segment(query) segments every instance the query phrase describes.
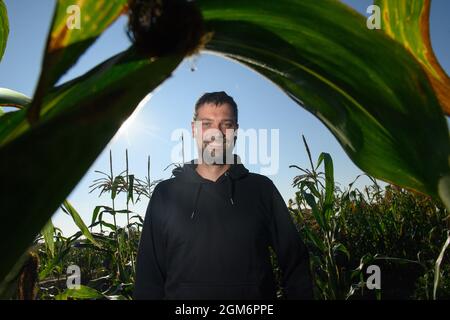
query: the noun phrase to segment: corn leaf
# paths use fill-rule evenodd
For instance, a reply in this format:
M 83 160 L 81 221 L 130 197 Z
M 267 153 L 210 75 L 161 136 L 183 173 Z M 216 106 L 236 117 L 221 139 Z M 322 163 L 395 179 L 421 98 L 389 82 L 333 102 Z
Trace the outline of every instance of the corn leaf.
M 421 65 L 403 46 L 378 30 L 368 30 L 365 18 L 339 1 L 288 0 L 270 1 L 242 0 L 198 0 L 209 30 L 215 32 L 212 40 L 206 44 L 206 50 L 231 58 L 257 71 L 275 84 L 297 103 L 317 117 L 332 133 L 355 164 L 364 171 L 377 178 L 438 197 L 438 184 L 449 175 L 449 162 L 450 144 L 447 124 L 435 93 Z M 402 16 L 399 20 L 406 20 L 409 16 Z
M 82 285 L 77 289 L 67 289 L 62 293 L 55 296 L 55 300 L 70 300 L 68 299 L 76 300 L 97 299 L 106 299 L 106 297 L 100 292 L 94 289 L 87 286 Z
M 54 227 L 52 222 L 50 218 L 49 220 L 42 230 L 41 232 L 43 237 L 45 241 L 45 245 L 49 251 L 51 255 L 51 257 L 55 257 L 55 252 L 54 233 Z
M 334 171 L 333 162 L 330 154 L 326 153 L 321 153 L 318 159 L 316 167 L 319 167 L 322 162 L 324 162 L 325 174 L 326 183 L 325 186 L 326 186 L 325 193 L 325 201 L 324 205 L 331 208 L 334 202 L 334 192 L 335 188 L 334 183 Z
M 85 75 L 53 90 L 45 97 L 40 121 L 37 125 L 29 127 L 24 110 L 16 111 L 8 121 L 0 126 L 0 139 L 3 144 L 0 147 L 0 177 L 12 183 L 0 185 L 0 193 L 9 200 L 0 202 L 0 220 L 10 228 L 5 229 L 0 247 L 3 253 L 2 262 L 0 266 L 0 278 L 2 279 L 20 255 L 25 249 L 82 177 L 123 123 L 131 114 L 144 97 L 167 78 L 181 61 L 182 57 L 168 57 L 151 60 L 136 53 L 134 49 L 130 49 L 106 61 Z M 16 210 L 22 214 L 19 216 L 9 214 Z M 23 194 L 29 195 L 27 201 L 23 201 Z
M 23 108 L 28 106 L 30 104 L 31 100 L 30 98 L 23 94 L 9 89 L 4 88 L 0 88 L 0 105 L 3 106 L 10 106 L 19 108 Z
M 102 246 L 96 241 L 86 225 L 77 211 L 66 199 L 63 203 L 64 208 L 68 211 L 72 218 L 75 223 L 85 237 L 93 244 L 98 247 Z
M 6 6 L 5 5 L 3 1 L 4 0 L 0 0 L 0 61 L 1 61 L 6 48 L 7 41 L 9 33 L 9 23 Z
M 39 113 L 43 97 L 69 68 L 73 66 L 79 58 L 98 38 L 126 9 L 127 0 L 99 0 L 95 1 L 75 0 L 57 0 L 50 32 L 47 40 L 46 51 L 42 66 L 42 70 L 37 88 L 34 97 L 32 106 L 29 110 L 30 119 L 36 121 L 39 117 Z
M 403 1 L 375 0 L 375 4 L 381 8 L 382 30 L 388 35 L 400 43 L 410 52 L 411 52 L 424 68 L 438 97 L 442 108 L 447 115 L 450 115 L 450 79 L 439 63 L 433 51 L 430 38 L 430 24 L 429 24 L 431 0 L 415 0 Z

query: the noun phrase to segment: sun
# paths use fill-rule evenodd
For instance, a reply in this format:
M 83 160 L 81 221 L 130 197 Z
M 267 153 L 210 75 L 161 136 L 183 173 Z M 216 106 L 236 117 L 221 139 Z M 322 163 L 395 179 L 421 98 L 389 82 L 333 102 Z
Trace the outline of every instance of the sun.
M 159 139 L 157 140 L 168 141 L 157 134 L 160 129 L 159 127 L 153 124 L 149 124 L 147 118 L 145 121 L 145 125 L 142 121 L 142 117 L 139 116 L 142 110 L 148 103 L 152 97 L 154 93 L 149 93 L 139 104 L 135 110 L 123 123 L 115 135 L 112 140 L 113 143 L 117 142 L 125 138 L 127 145 L 131 145 L 131 141 L 135 139 L 140 139 L 144 136 Z

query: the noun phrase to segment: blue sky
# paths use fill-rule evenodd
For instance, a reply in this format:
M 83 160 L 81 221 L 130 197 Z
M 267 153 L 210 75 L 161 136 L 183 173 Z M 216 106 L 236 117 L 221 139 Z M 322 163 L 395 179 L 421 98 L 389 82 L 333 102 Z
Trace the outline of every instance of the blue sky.
M 171 151 L 178 142 L 170 140 L 173 130 L 178 128 L 189 130 L 194 103 L 203 93 L 213 91 L 225 91 L 234 98 L 239 107 L 239 121 L 241 128 L 279 129 L 280 139 L 280 168 L 277 174 L 270 176 L 286 200 L 293 196 L 294 190 L 291 186 L 292 179 L 298 171 L 287 167 L 292 164 L 308 167 L 308 160 L 301 139 L 301 134 L 305 134 L 315 160 L 321 152 L 329 152 L 333 157 L 335 169 L 335 179 L 345 188 L 361 171 L 353 164 L 332 135 L 321 122 L 296 104 L 273 84 L 250 69 L 233 61 L 209 54 L 203 54 L 185 60 L 174 72 L 133 115 L 133 120 L 115 136 L 69 196 L 69 200 L 80 213 L 85 221 L 89 222 L 94 207 L 101 204 L 109 205 L 110 201 L 106 195 L 98 199 L 97 194 L 89 194 L 89 186 L 93 180 L 100 177 L 94 170 L 108 171 L 109 149 L 113 152 L 115 173 L 124 170 L 125 148 L 129 151 L 130 171 L 142 179 L 146 175 L 147 155 L 152 156 L 151 179 L 167 179 L 170 175 L 170 170 L 162 171 L 171 161 Z M 43 52 L 54 6 L 54 0 L 5 0 L 10 20 L 10 36 L 5 55 L 0 65 L 0 87 L 10 88 L 32 96 L 39 75 Z M 127 48 L 130 44 L 125 32 L 126 18 L 122 17 L 97 41 L 73 68 L 62 78 L 61 83 L 82 74 L 107 58 Z M 434 50 L 443 68 L 449 73 L 450 67 L 450 22 L 447 16 L 450 12 L 450 0 L 433 0 L 431 11 L 431 33 Z M 77 230 L 70 218 L 58 211 L 53 217 L 53 222 L 68 235 Z M 345 2 L 363 14 L 372 1 L 368 0 L 346 0 Z M 147 199 L 132 208 L 138 213 L 143 214 L 147 205 Z M 252 172 L 260 172 L 260 166 L 247 165 Z M 368 178 L 362 178 L 356 186 L 360 187 L 369 182 Z M 125 202 L 120 197 L 115 207 L 125 207 Z M 125 222 L 123 216 L 118 223 Z

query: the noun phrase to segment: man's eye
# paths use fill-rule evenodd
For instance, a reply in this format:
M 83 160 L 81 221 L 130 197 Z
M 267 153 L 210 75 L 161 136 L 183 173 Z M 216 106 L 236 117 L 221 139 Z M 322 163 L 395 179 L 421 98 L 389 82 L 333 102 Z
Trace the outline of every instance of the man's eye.
M 203 123 L 203 126 L 210 126 L 212 124 L 210 123 Z

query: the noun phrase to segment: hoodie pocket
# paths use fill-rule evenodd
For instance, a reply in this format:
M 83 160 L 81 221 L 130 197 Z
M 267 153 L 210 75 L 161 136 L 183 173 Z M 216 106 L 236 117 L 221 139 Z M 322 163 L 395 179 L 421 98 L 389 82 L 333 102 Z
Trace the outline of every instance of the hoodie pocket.
M 214 299 L 234 299 L 238 300 L 247 299 L 260 299 L 262 296 L 258 284 L 255 282 L 243 281 L 241 282 L 210 282 L 206 283 L 202 282 L 181 282 L 178 287 L 176 299 L 199 299 L 203 300 Z

